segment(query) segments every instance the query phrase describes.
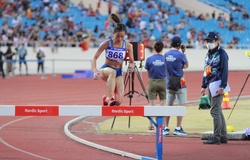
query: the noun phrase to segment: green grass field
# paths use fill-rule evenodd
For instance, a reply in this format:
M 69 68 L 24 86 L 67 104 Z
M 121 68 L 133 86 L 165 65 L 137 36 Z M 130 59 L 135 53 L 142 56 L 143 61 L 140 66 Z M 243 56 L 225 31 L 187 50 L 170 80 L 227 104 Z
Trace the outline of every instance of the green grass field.
M 198 105 L 187 105 L 186 110 L 186 116 L 184 116 L 182 124 L 183 129 L 189 134 L 200 134 L 204 132 L 213 130 L 213 125 L 212 118 L 210 114 L 210 110 L 199 110 Z M 113 128 L 111 132 L 111 126 L 113 119 L 113 117 L 103 122 L 99 126 L 99 132 L 114 133 L 146 133 L 149 125 L 149 120 L 145 117 L 130 117 L 130 128 L 128 127 L 129 121 L 129 117 L 125 117 L 121 116 L 122 117 L 117 117 Z M 229 119 L 228 118 L 233 108 L 235 101 L 230 102 L 230 109 L 223 109 L 224 117 L 225 115 L 226 124 L 233 126 L 238 131 L 244 131 L 245 129 L 250 127 L 250 100 L 243 100 L 239 99 Z M 176 125 L 176 117 L 171 117 L 170 122 L 170 132 L 174 132 L 173 131 Z

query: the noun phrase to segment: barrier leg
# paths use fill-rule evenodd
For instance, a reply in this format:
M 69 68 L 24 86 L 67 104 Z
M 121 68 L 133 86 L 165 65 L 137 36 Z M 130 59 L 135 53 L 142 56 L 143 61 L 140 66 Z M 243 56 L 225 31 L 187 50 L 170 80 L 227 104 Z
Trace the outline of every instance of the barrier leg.
M 163 117 L 160 116 L 156 118 L 156 123 L 153 121 L 151 117 L 147 117 L 152 123 L 153 124 L 155 125 L 156 129 L 156 159 L 158 160 L 162 160 L 163 146 L 163 136 L 162 132 L 163 126 Z
M 157 127 L 156 136 L 156 159 L 158 160 L 162 160 L 163 144 L 163 137 L 162 133 L 163 121 L 163 117 L 157 117 L 157 125 L 156 129 Z

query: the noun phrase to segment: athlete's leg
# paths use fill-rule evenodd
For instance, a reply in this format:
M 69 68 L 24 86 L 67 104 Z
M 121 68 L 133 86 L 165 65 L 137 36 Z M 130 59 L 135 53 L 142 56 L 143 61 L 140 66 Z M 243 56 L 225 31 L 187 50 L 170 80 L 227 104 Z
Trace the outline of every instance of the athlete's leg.
M 100 70 L 100 78 L 105 81 L 106 81 L 107 89 L 108 89 L 107 102 L 112 98 L 113 98 L 114 94 L 115 87 L 116 83 L 116 71 L 114 69 L 107 67 L 108 68 L 104 68 Z
M 115 105 L 119 105 L 123 102 L 124 94 L 124 87 L 123 76 L 120 76 L 116 78 L 116 98 L 117 104 Z

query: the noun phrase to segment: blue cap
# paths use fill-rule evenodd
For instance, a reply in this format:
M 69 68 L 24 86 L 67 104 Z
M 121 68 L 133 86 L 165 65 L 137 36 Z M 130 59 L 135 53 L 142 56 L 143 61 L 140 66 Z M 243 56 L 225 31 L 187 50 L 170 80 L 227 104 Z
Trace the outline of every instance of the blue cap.
M 174 37 L 173 37 L 171 42 L 171 46 L 176 47 L 180 46 L 181 45 L 181 41 L 180 37 L 176 36 Z
M 206 35 L 205 40 L 218 40 L 218 35 L 214 32 L 210 32 Z

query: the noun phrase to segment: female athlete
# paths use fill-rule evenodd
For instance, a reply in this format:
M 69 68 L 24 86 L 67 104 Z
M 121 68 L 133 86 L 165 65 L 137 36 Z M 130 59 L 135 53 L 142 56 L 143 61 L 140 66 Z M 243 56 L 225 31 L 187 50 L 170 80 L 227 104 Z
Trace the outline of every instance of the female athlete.
M 128 54 L 130 63 L 129 64 L 129 71 L 132 72 L 134 71 L 134 65 L 133 48 L 131 43 L 125 41 L 124 39 L 127 33 L 126 26 L 124 25 L 116 14 L 112 13 L 110 16 L 111 19 L 115 24 L 113 32 L 114 37 L 106 40 L 100 44 L 92 60 L 92 66 L 94 74 L 94 79 L 96 80 L 100 78 L 106 82 L 107 88 L 108 91 L 107 96 L 103 95 L 103 105 L 113 106 L 115 105 L 119 105 L 122 103 L 124 95 L 124 89 L 123 74 L 122 70 L 123 62 L 126 56 L 126 54 Z M 106 51 L 105 53 L 106 57 L 105 64 L 98 71 L 96 67 L 97 61 L 97 60 L 104 50 Z M 116 92 L 116 99 L 114 99 L 114 92 Z

